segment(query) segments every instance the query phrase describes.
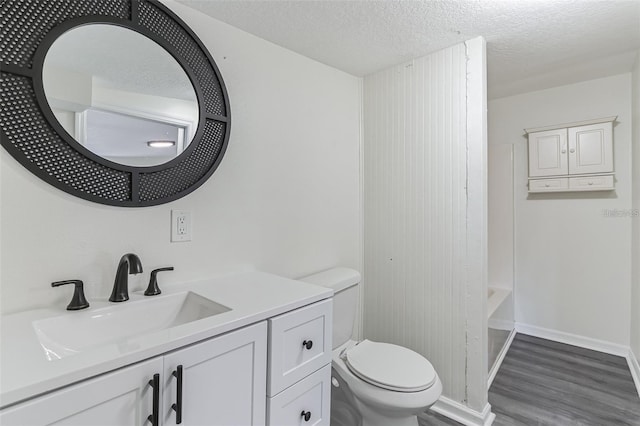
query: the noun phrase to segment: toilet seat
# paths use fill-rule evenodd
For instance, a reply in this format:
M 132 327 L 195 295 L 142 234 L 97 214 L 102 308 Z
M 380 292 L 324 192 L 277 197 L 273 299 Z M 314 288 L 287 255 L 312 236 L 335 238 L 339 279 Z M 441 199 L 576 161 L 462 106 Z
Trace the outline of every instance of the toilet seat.
M 419 392 L 429 388 L 435 383 L 437 375 L 431 363 L 421 355 L 407 348 L 392 344 L 365 340 L 343 352 L 342 358 L 348 369 L 355 375 L 366 382 L 377 387 L 398 392 Z

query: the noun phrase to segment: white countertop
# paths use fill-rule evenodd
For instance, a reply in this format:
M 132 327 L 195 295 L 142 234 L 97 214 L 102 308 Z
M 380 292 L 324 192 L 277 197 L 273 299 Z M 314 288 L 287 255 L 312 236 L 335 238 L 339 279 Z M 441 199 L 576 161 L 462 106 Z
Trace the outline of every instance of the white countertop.
M 191 291 L 232 309 L 230 311 L 161 331 L 145 335 L 143 339 L 133 337 L 124 344 L 110 344 L 59 359 L 49 360 L 40 344 L 32 322 L 44 318 L 78 314 L 63 308 L 33 310 L 0 317 L 0 409 L 4 407 L 72 383 L 156 356 L 190 344 L 246 326 L 332 296 L 334 290 L 261 272 L 246 272 L 162 288 L 162 295 L 187 291 Z M 89 310 L 116 304 L 103 300 L 90 300 Z M 129 303 L 152 299 L 139 293 L 131 293 Z

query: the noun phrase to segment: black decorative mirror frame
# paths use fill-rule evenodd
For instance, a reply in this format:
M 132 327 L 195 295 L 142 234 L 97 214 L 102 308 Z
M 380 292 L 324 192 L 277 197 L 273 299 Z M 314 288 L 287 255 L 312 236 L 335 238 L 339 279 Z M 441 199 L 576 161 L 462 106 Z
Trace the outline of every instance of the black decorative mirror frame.
M 50 184 L 68 193 L 93 202 L 117 206 L 138 207 L 162 204 L 181 198 L 202 185 L 212 174 L 220 163 L 228 144 L 230 129 L 230 116 L 228 95 L 220 73 L 210 54 L 194 33 L 171 10 L 155 0 L 82 0 L 49 1 L 35 0 L 4 0 L 0 10 L 0 140 L 4 148 L 27 169 Z M 194 86 L 198 102 L 199 116 L 197 131 L 187 149 L 174 159 L 161 165 L 149 167 L 128 166 L 109 161 L 84 148 L 64 130 L 54 115 L 45 97 L 42 78 L 43 62 L 49 47 L 64 32 L 75 27 L 94 23 L 117 25 L 136 31 L 156 42 L 171 54 L 182 67 Z

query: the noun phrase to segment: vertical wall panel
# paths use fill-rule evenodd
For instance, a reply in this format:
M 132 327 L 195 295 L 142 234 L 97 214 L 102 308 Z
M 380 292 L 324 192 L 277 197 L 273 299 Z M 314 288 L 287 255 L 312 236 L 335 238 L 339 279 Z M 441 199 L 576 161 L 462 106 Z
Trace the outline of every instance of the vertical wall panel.
M 640 49 L 636 58 L 636 62 L 632 71 L 632 88 L 631 92 L 632 98 L 632 138 L 633 142 L 632 149 L 632 214 L 635 215 L 632 221 L 632 251 L 631 255 L 632 267 L 631 312 L 631 349 L 636 358 L 640 361 L 640 216 L 640 172 Z M 640 383 L 636 383 L 639 392 L 640 394 Z
M 364 145 L 363 149 L 364 187 L 364 336 L 369 339 L 390 342 L 406 346 L 426 356 L 434 365 L 444 384 L 444 395 L 458 402 L 464 402 L 466 379 L 466 316 L 465 312 L 466 219 L 466 63 L 465 46 L 461 44 L 413 61 L 367 76 L 364 82 Z

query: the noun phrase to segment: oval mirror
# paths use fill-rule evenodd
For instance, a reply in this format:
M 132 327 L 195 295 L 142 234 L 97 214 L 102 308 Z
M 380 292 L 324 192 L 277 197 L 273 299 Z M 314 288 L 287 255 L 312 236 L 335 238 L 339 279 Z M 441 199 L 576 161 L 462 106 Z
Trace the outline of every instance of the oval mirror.
M 0 142 L 6 151 L 28 170 L 46 182 L 67 193 L 97 203 L 126 207 L 146 207 L 174 201 L 196 190 L 212 176 L 222 161 L 230 138 L 231 114 L 228 94 L 221 74 L 211 54 L 187 24 L 158 0 L 80 1 L 66 2 L 62 10 L 57 2 L 12 0 L 1 0 L 6 16 L 34 18 L 33 25 L 25 25 L 24 19 L 9 19 L 2 21 L 3 46 L 0 57 Z
M 164 164 L 180 155 L 193 139 L 198 127 L 199 111 L 195 90 L 185 71 L 172 55 L 154 41 L 133 30 L 118 25 L 102 24 L 87 24 L 70 29 L 55 40 L 45 55 L 42 72 L 43 86 L 47 102 L 59 123 L 76 142 L 100 157 L 122 165 L 146 167 Z

